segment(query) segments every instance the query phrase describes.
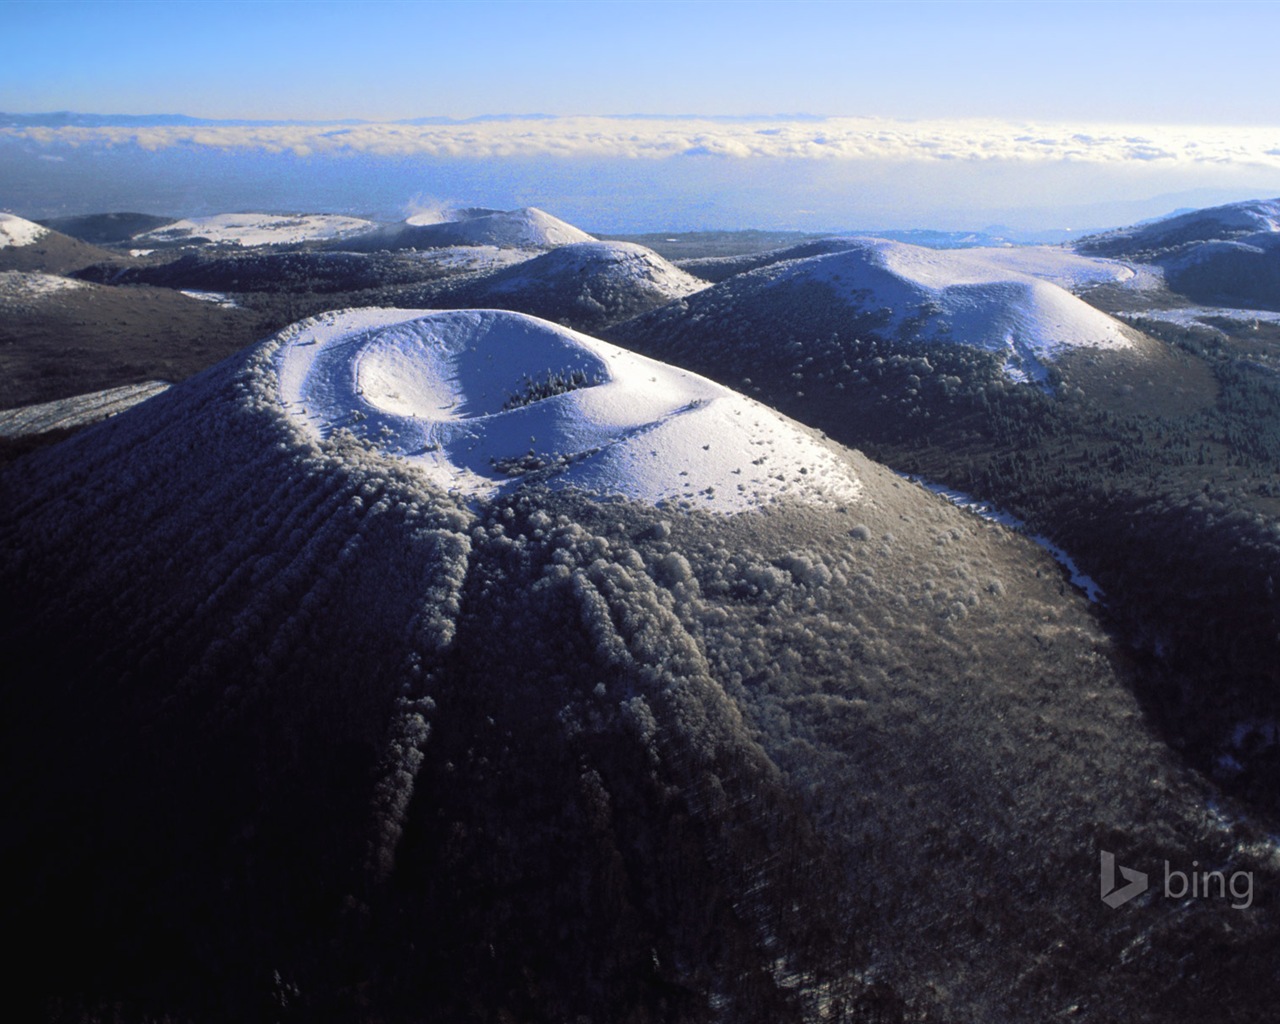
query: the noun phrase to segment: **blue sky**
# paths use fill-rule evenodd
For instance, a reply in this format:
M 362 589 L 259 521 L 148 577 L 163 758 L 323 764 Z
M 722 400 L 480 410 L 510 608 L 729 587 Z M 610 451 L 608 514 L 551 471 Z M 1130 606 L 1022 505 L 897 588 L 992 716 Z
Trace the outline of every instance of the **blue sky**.
M 1280 68 L 1266 49 L 1280 34 L 1280 2 L 1156 2 L 665 2 L 48 2 L 0 1 L 0 113 L 180 114 L 216 119 L 389 121 L 414 117 L 549 113 L 554 119 L 414 129 L 375 124 L 358 130 L 154 127 L 49 128 L 0 124 L 0 206 L 32 217 L 121 207 L 179 215 L 260 208 L 393 214 L 426 205 L 541 206 L 595 230 L 781 227 L 820 231 L 860 228 L 929 227 L 970 230 L 998 223 L 1031 230 L 1106 227 L 1193 206 L 1280 194 Z M 775 114 L 753 123 L 713 119 Z M 608 120 L 601 115 L 646 115 L 644 120 Z
M 0 3 L 0 110 L 23 112 L 62 110 L 127 113 L 179 112 L 209 117 L 391 119 L 436 114 L 807 113 L 918 118 L 994 116 L 1188 123 L 1280 124 L 1276 67 L 1256 44 L 1280 31 L 1280 5 L 1269 2 L 876 3 L 608 2 L 385 3 L 245 2 L 5 2 Z

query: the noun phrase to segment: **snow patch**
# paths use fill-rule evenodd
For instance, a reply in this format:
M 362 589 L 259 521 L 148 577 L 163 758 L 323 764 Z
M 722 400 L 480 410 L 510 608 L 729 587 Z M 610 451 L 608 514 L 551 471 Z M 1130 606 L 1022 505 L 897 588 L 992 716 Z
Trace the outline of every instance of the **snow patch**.
M 49 233 L 48 229 L 33 222 L 12 214 L 0 213 L 0 249 L 8 247 L 20 247 L 32 244 Z
M 235 299 L 226 293 L 211 291 L 184 289 L 181 294 L 194 299 L 211 303 L 224 308 L 239 308 Z
M 436 484 L 471 499 L 485 499 L 514 490 L 527 481 L 721 513 L 735 513 L 787 498 L 837 506 L 857 500 L 863 487 L 845 460 L 819 438 L 768 408 L 701 377 L 530 316 L 496 310 L 424 311 L 368 309 L 329 314 L 291 327 L 275 357 L 281 397 L 290 413 L 318 438 L 346 428 L 386 454 L 407 460 Z M 561 381 L 557 394 L 528 386 Z

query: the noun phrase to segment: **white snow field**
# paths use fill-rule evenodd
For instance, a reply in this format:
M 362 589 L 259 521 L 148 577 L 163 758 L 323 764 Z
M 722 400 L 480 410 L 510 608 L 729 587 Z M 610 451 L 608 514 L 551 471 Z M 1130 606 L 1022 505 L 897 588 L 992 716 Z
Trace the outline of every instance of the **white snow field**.
M 496 496 L 532 480 L 655 504 L 670 503 L 720 513 L 735 513 L 788 497 L 833 506 L 856 501 L 863 487 L 845 460 L 817 436 L 766 407 L 706 379 L 534 317 L 498 310 L 425 311 L 365 309 L 326 314 L 287 328 L 275 356 L 280 395 L 288 410 L 315 436 L 325 437 L 345 427 L 386 454 L 408 460 L 438 486 L 476 500 Z M 512 396 L 524 393 L 528 381 L 545 382 L 553 372 L 563 379 L 577 372 L 581 386 L 504 410 Z
M 206 239 L 213 244 L 236 245 L 247 247 L 351 238 L 377 230 L 377 224 L 362 218 L 330 214 L 280 215 L 265 213 L 239 213 L 183 219 L 150 232 L 137 236 L 136 241 L 175 243 L 197 239 Z
M 897 263 L 923 264 L 931 254 L 944 257 L 939 265 L 940 273 L 965 274 L 974 280 L 1013 273 L 1037 278 L 1073 292 L 1078 292 L 1100 284 L 1123 284 L 1133 281 L 1137 269 L 1123 261 L 1079 254 L 1060 246 L 1009 246 L 940 250 L 900 243 L 891 243 L 911 251 L 911 259 L 898 258 Z
M 89 393 L 55 401 L 0 411 L 0 437 L 12 437 L 41 433 L 56 429 L 85 426 L 117 414 L 169 388 L 169 383 L 161 381 L 150 381 L 140 384 L 130 385 Z
M 883 331 L 913 340 L 951 341 L 1008 353 L 1005 372 L 1016 380 L 1043 380 L 1047 376 L 1045 365 L 1066 350 L 1082 347 L 1121 349 L 1133 345 L 1131 329 L 1080 300 L 1066 289 L 1109 280 L 1128 281 L 1134 271 L 1120 262 L 1091 259 L 1053 248 L 939 250 L 880 239 L 866 239 L 850 250 L 777 265 L 760 272 L 770 274 L 776 282 L 823 281 L 857 308 L 883 312 L 888 318 Z
M 435 221 L 424 224 L 414 224 L 425 217 L 410 218 L 407 224 L 419 228 L 423 238 L 439 237 L 442 244 L 467 245 L 491 245 L 514 248 L 550 248 L 573 243 L 595 241 L 594 237 L 576 227 L 537 208 L 529 207 L 511 211 L 501 211 L 449 221 Z
M 0 249 L 11 246 L 18 247 L 32 244 L 48 233 L 48 229 L 30 221 L 12 214 L 0 213 Z

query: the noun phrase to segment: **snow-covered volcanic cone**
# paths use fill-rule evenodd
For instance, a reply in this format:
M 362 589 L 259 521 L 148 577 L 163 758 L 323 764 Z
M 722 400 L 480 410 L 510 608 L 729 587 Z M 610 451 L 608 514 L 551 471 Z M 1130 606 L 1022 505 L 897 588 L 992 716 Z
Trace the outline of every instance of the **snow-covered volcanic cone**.
M 1082 301 L 1066 289 L 1133 277 L 1133 270 L 1121 264 L 1089 259 L 1054 249 L 1013 250 L 995 249 L 939 250 L 879 239 L 860 239 L 842 251 L 761 267 L 622 325 L 612 336 L 677 361 L 718 341 L 731 356 L 736 336 L 767 333 L 792 334 L 801 326 L 815 335 L 855 332 L 897 342 L 964 345 L 1006 355 L 1005 372 L 1015 380 L 1042 380 L 1046 363 L 1075 348 L 1125 349 L 1137 338 L 1131 329 Z
M 440 488 L 480 499 L 515 489 L 529 478 L 650 503 L 689 500 L 710 511 L 735 512 L 787 496 L 838 504 L 856 500 L 860 484 L 828 446 L 779 414 L 703 378 L 520 313 L 467 310 L 427 313 L 375 309 L 342 312 L 303 322 L 286 331 L 275 358 L 281 396 L 293 415 L 319 438 L 348 429 L 384 453 L 408 461 Z
M 897 246 L 911 252 L 940 255 L 943 265 L 982 276 L 989 275 L 1023 274 L 1049 281 L 1074 292 L 1097 284 L 1125 282 L 1134 276 L 1134 271 L 1123 263 L 1079 254 L 1058 246 L 1016 246 L 937 248 L 890 240 L 876 240 L 881 246 Z M 869 239 L 855 236 L 836 236 L 741 256 L 704 258 L 678 261 L 681 268 L 706 280 L 718 283 L 738 274 L 784 262 L 857 250 L 865 247 Z
M 855 249 L 776 268 L 768 283 L 773 288 L 804 282 L 824 282 L 851 307 L 883 313 L 885 334 L 919 340 L 949 341 L 1043 360 L 1052 358 L 1058 351 L 1074 347 L 1125 348 L 1133 342 L 1127 327 L 1086 304 L 1046 277 L 1075 281 L 1069 267 L 1044 258 L 1040 267 L 1023 254 L 992 250 L 937 250 L 884 240 L 868 240 Z M 1062 261 L 1087 262 L 1064 253 Z
M 416 218 L 410 218 L 396 245 L 443 246 L 466 245 L 489 245 L 507 248 L 523 248 L 542 249 L 594 240 L 592 235 L 534 206 L 511 211 L 490 211 L 453 220 L 430 223 L 415 223 Z
M 1116 913 L 1099 903 L 1095 872 L 1100 843 L 1134 866 L 1213 861 L 1256 873 L 1259 894 L 1280 888 L 1272 845 L 1207 814 L 1198 789 L 1151 734 L 1106 637 L 1043 551 L 703 380 L 532 318 L 489 311 L 432 314 L 386 309 L 333 314 L 304 322 L 0 472 L 0 844 L 13 885 L 0 907 L 0 930 L 25 937 L 11 958 L 11 1002 L 65 1008 L 77 1019 L 259 1020 L 289 1004 L 303 1021 L 330 1013 L 354 1020 L 678 1021 L 699 1024 L 891 1019 L 1058 1020 L 1097 1004 L 1113 1019 L 1181 1024 L 1266 1018 L 1201 983 L 1211 968 L 1265 1000 L 1279 928 L 1261 900 L 1250 917 L 1221 900 L 1144 899 Z M 651 504 L 689 492 L 690 512 Z M 622 495 L 601 502 L 579 486 Z M 533 401 L 503 410 L 512 391 Z
M 590 331 L 635 316 L 706 288 L 709 284 L 681 270 L 645 246 L 621 242 L 581 242 L 563 246 L 501 271 L 465 290 L 468 305 L 509 308 Z

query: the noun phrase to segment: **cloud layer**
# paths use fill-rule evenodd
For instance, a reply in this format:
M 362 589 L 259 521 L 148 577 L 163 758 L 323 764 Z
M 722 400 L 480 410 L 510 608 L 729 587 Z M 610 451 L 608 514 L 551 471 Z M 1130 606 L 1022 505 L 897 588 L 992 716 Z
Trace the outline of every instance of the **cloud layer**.
M 510 119 L 446 125 L 377 124 L 333 125 L 208 125 L 186 126 L 12 127 L 0 129 L 0 139 L 52 150 L 89 147 L 239 151 L 317 156 L 352 155 L 439 159 L 542 158 L 639 159 L 706 158 L 913 162 L 970 161 L 1044 162 L 1197 168 L 1239 166 L 1280 168 L 1280 128 L 1055 124 L 988 120 L 905 121 L 871 118 L 787 119 L 738 121 L 646 118 L 562 117 L 542 120 Z

